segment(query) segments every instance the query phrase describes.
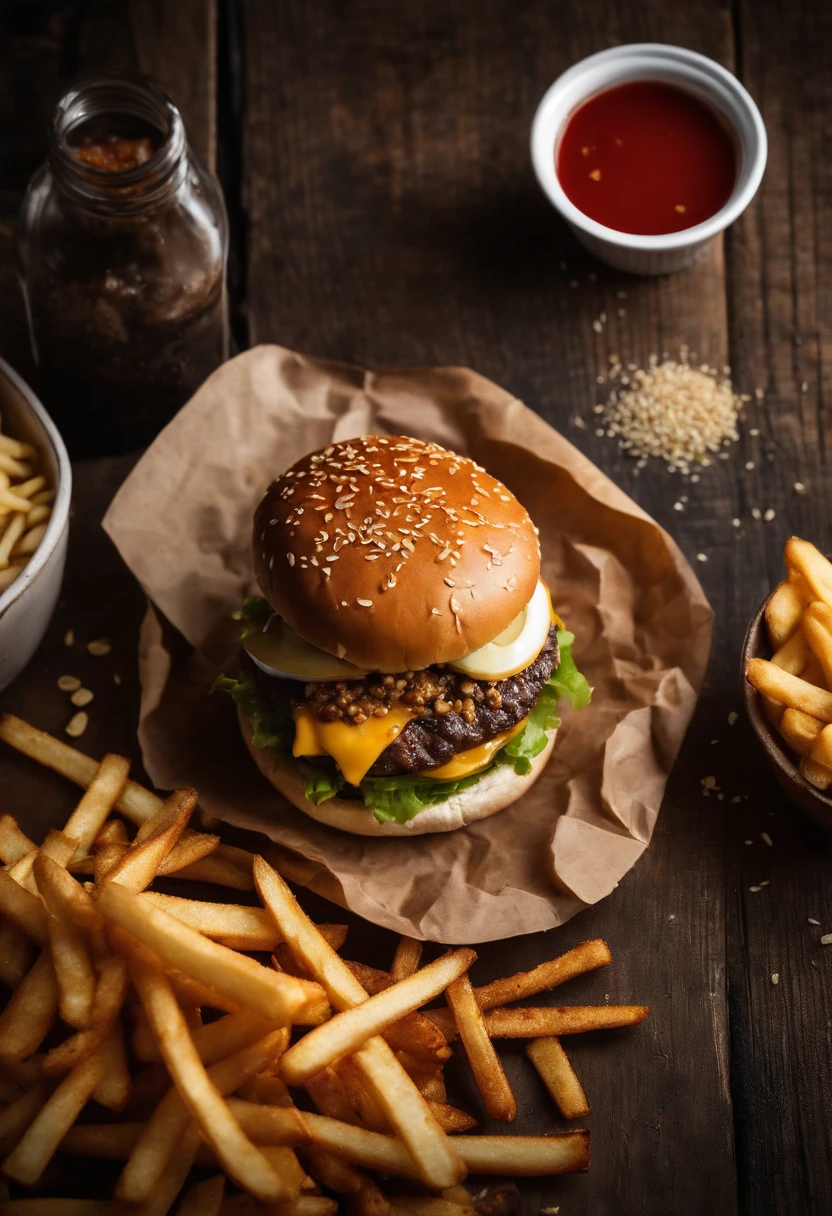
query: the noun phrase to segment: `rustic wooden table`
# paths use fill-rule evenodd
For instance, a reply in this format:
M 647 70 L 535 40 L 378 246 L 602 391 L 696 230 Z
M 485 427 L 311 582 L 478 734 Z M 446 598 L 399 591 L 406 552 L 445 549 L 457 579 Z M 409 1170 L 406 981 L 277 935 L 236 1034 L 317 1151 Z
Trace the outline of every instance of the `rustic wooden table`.
M 576 983 L 562 999 L 649 1002 L 651 1018 L 637 1030 L 573 1040 L 572 1053 L 592 1104 L 593 1163 L 589 1174 L 527 1189 L 529 1213 L 551 1204 L 565 1216 L 702 1216 L 703 1212 L 806 1215 L 832 1211 L 831 952 L 818 939 L 832 924 L 829 850 L 823 837 L 780 795 L 742 723 L 729 728 L 727 714 L 738 705 L 738 654 L 747 620 L 779 573 L 783 541 L 793 531 L 829 548 L 832 537 L 823 507 L 831 484 L 824 428 L 832 398 L 830 80 L 832 8 L 816 0 L 618 4 L 611 0 L 394 4 L 371 0 L 270 3 L 266 0 L 7 1 L 0 10 L 0 237 L 2 269 L 0 348 L 24 374 L 30 373 L 12 267 L 13 224 L 22 188 L 44 153 L 44 126 L 54 100 L 74 73 L 103 68 L 139 68 L 156 76 L 181 106 L 193 145 L 221 173 L 233 226 L 231 292 L 237 345 L 273 340 L 318 355 L 372 364 L 467 364 L 509 388 L 565 434 L 673 533 L 688 556 L 708 555 L 697 569 L 716 612 L 716 636 L 708 680 L 648 852 L 611 897 L 558 931 L 482 948 L 476 972 L 485 979 L 600 934 L 612 945 L 616 966 Z M 570 62 L 608 45 L 645 39 L 676 43 L 707 53 L 739 74 L 761 107 L 770 139 L 769 166 L 758 200 L 693 268 L 662 279 L 628 279 L 589 261 L 541 196 L 528 163 L 528 125 L 543 90 Z M 131 459 L 78 462 L 70 562 L 60 607 L 41 651 L 0 704 L 55 732 L 69 716 L 55 679 L 71 669 L 96 691 L 85 749 L 136 752 L 136 635 L 143 599 L 97 525 Z M 651 352 L 676 351 L 684 343 L 754 396 L 740 444 L 690 487 L 684 513 L 672 509 L 681 488 L 663 466 L 637 471 L 612 442 L 575 423 L 591 415 L 611 353 L 642 365 Z M 0 802 L 36 832 L 70 806 L 71 791 L 5 752 L 0 755 Z M 562 1127 L 519 1051 L 507 1065 L 519 1099 L 518 1133 Z M 384 965 L 393 947 L 390 936 L 365 926 L 353 930 L 353 953 Z M 114 640 L 112 657 L 92 660 L 82 643 L 104 633 Z M 702 797 L 701 778 L 714 775 L 725 800 Z M 777 512 L 768 524 L 751 517 L 755 506 Z M 78 639 L 71 652 L 62 643 L 70 626 Z M 604 311 L 609 319 L 599 334 L 591 323 Z

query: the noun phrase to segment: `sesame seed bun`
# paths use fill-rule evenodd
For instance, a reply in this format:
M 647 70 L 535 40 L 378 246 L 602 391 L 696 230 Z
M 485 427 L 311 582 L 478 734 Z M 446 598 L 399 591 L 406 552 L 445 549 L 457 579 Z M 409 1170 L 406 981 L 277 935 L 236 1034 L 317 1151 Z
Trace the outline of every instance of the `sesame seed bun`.
M 238 712 L 242 734 L 251 754 L 262 774 L 290 803 L 320 823 L 362 836 L 413 836 L 431 833 L 448 832 L 493 815 L 517 801 L 534 783 L 543 771 L 554 747 L 556 729 L 548 732 L 549 740 L 545 748 L 532 762 L 531 772 L 524 776 L 518 775 L 511 765 L 496 765 L 476 783 L 442 803 L 427 807 L 404 825 L 391 820 L 381 824 L 363 802 L 334 797 L 318 805 L 305 798 L 305 778 L 291 756 L 274 748 L 259 748 L 252 745 L 252 729 L 250 720 Z
M 508 489 L 473 462 L 435 444 L 406 437 L 367 436 L 331 445 L 302 459 L 270 486 L 254 514 L 253 549 L 256 576 L 270 605 L 300 636 L 318 648 L 372 670 L 400 672 L 458 659 L 488 643 L 506 628 L 531 599 L 541 570 L 537 533 L 526 511 Z

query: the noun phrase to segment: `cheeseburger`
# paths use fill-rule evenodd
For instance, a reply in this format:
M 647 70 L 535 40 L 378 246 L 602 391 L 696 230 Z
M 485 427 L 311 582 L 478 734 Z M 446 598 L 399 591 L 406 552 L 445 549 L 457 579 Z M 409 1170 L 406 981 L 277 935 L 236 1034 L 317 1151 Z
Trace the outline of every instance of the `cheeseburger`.
M 362 835 L 407 835 L 451 830 L 493 814 L 514 802 L 538 777 L 551 753 L 558 724 L 558 700 L 566 696 L 576 708 L 588 703 L 590 690 L 571 658 L 572 635 L 564 631 L 540 574 L 539 536 L 527 512 L 509 490 L 477 464 L 437 445 L 408 437 L 368 436 L 333 444 L 300 460 L 270 486 L 254 514 L 253 552 L 256 577 L 264 596 L 244 604 L 240 676 L 216 681 L 236 699 L 243 735 L 262 773 L 294 805 L 320 822 Z

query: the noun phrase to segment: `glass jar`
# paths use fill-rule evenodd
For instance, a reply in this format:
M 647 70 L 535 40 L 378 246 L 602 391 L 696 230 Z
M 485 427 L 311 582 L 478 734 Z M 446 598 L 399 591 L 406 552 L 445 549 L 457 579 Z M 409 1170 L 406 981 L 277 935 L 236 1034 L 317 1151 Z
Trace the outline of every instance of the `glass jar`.
M 18 252 L 31 338 L 44 400 L 76 456 L 124 451 L 147 443 L 174 415 L 207 375 L 227 357 L 228 333 L 225 280 L 228 239 L 227 217 L 220 186 L 189 149 L 180 113 L 159 86 L 144 78 L 110 74 L 83 81 L 59 102 L 50 125 L 48 159 L 32 179 L 24 197 L 18 229 Z

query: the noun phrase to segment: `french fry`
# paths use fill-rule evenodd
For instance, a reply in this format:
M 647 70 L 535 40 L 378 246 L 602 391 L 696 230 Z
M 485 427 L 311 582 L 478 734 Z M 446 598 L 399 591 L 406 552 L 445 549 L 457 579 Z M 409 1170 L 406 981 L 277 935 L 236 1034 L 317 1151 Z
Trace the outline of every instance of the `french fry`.
M 801 675 L 801 678 L 808 683 L 825 690 L 827 686 L 822 666 L 816 656 L 811 652 Z
M 172 875 L 200 862 L 213 853 L 219 845 L 219 836 L 195 832 L 188 829 L 171 851 L 163 860 L 157 872 L 160 877 Z
M 397 945 L 390 971 L 391 982 L 396 983 L 406 978 L 419 968 L 423 947 L 423 942 L 405 936 L 401 936 Z
M 34 958 L 34 945 L 26 934 L 9 922 L 0 922 L 0 983 L 13 990 L 18 986 L 31 966 Z
M 244 955 L 238 954 L 210 940 L 116 882 L 110 881 L 100 892 L 97 902 L 98 910 L 176 969 L 221 993 L 225 993 L 234 1001 L 271 1020 L 277 1025 L 310 1019 L 312 1024 L 326 1016 L 327 1009 L 323 992 L 317 984 L 278 974 Z
M 199 901 L 161 894 L 156 892 L 147 892 L 143 897 L 211 939 L 237 950 L 272 952 L 281 940 L 272 918 L 265 908 Z
M 0 1157 L 6 1157 L 17 1144 L 36 1117 L 52 1092 L 53 1084 L 47 1080 L 43 1080 L 22 1094 L 9 1104 L 0 1114 Z
M 809 646 L 806 633 L 803 627 L 799 626 L 791 636 L 772 656 L 771 662 L 777 666 L 795 676 L 800 676 L 805 670 L 809 657 Z
M 805 603 L 797 587 L 789 581 L 782 581 L 777 587 L 769 599 L 765 611 L 765 617 L 772 649 L 777 650 L 784 645 L 799 626 Z
M 746 677 L 753 686 L 765 696 L 770 697 L 787 707 L 801 710 L 825 723 L 832 722 L 832 692 L 819 688 L 803 679 L 789 674 L 767 660 L 753 658 L 747 663 Z
M 583 942 L 564 954 L 541 964 L 533 970 L 495 981 L 474 990 L 480 1009 L 487 1010 L 522 999 L 526 999 L 553 988 L 573 978 L 612 963 L 612 956 L 606 943 L 600 939 L 592 939 Z
M 75 1028 L 82 1029 L 89 1025 L 96 985 L 96 974 L 83 936 L 71 917 L 70 910 L 63 897 L 60 876 L 66 872 L 50 857 L 40 854 L 34 864 L 34 874 L 48 913 L 51 952 L 58 984 L 60 1013 L 63 1020 Z
M 357 1062 L 370 1086 L 374 1098 L 407 1148 L 427 1184 L 438 1188 L 458 1184 L 465 1175 L 465 1168 L 456 1151 L 442 1132 L 418 1090 L 384 1040 L 377 1037 L 370 1040 L 351 1057 Z M 253 870 L 256 889 L 274 917 L 278 928 L 296 956 L 304 963 L 321 983 L 335 1009 L 344 1010 L 368 1000 L 365 991 L 301 909 L 285 882 L 261 857 L 256 857 Z
M 245 1083 L 236 1090 L 236 1095 L 247 1100 L 259 1102 L 265 1105 L 276 1106 L 291 1108 L 294 1104 L 287 1088 L 278 1076 L 266 1075 L 261 1073 Z
M 814 743 L 824 728 L 824 724 L 813 717 L 798 710 L 789 708 L 784 711 L 780 720 L 779 729 L 786 742 L 801 755 L 808 755 Z
M 78 843 L 78 852 L 83 855 L 88 852 L 111 811 L 123 793 L 129 775 L 129 762 L 126 758 L 113 754 L 107 754 L 100 763 L 78 805 L 66 823 L 64 830 L 67 835 L 76 839 Z
M 260 1015 L 245 1010 L 230 1014 L 194 1029 L 191 1035 L 194 1045 L 204 1064 L 208 1066 L 222 1060 L 262 1038 L 273 1028 L 271 1022 Z M 148 1022 L 144 1020 L 135 1024 L 132 1042 L 133 1050 L 141 1061 L 152 1062 L 161 1059 L 158 1045 Z
M 43 1063 L 43 1072 L 45 1076 L 57 1077 L 69 1071 L 99 1048 L 109 1034 L 112 1026 L 120 1012 L 127 992 L 127 972 L 124 960 L 118 957 L 104 958 L 98 963 L 96 981 L 89 1019 L 89 1028 L 81 1031 L 47 1053 Z
M 570 1133 L 537 1137 L 515 1136 L 463 1135 L 454 1137 L 453 1144 L 472 1174 L 518 1176 L 544 1176 L 585 1170 L 589 1166 L 589 1131 L 577 1131 Z M 317 1114 L 304 1114 L 314 1145 L 365 1168 L 412 1179 L 420 1178 L 414 1163 L 400 1140 Z M 279 1135 L 282 1124 L 272 1129 L 275 1108 L 262 1107 L 229 1097 L 227 1105 L 246 1133 L 257 1143 L 268 1143 L 270 1135 Z
M 33 841 L 21 831 L 15 819 L 10 814 L 3 814 L 0 818 L 0 862 L 4 865 L 12 865 L 23 857 L 35 851 L 37 847 Z
M 57 1014 L 58 1002 L 58 988 L 49 948 L 41 952 L 30 970 L 15 990 L 0 1017 L 0 1060 L 20 1061 L 29 1057 L 39 1046 L 50 1030 Z
M 11 714 L 2 714 L 0 718 L 0 739 L 32 759 L 60 774 L 85 789 L 91 784 L 98 768 L 96 761 L 60 740 L 32 726 L 23 720 Z M 129 779 L 115 807 L 135 823 L 140 823 L 158 811 L 163 800 L 135 782 Z
M 145 1125 L 136 1121 L 127 1123 L 77 1124 L 68 1130 L 60 1144 L 60 1151 L 75 1156 L 90 1157 L 96 1159 L 123 1161 L 128 1158 Z
M 38 897 L 27 890 L 14 878 L 10 870 L 0 870 L 0 914 L 19 930 L 43 947 L 49 944 L 49 925 L 46 911 Z M 16 864 L 21 865 L 27 858 Z
M 823 673 L 824 683 L 827 688 L 832 687 L 832 607 L 820 601 L 815 601 L 808 605 L 803 615 L 802 630 L 807 640 L 808 645 L 818 662 Z
M 457 1186 L 457 1187 L 445 1189 L 442 1194 L 443 1198 L 460 1206 L 470 1208 L 474 1206 L 470 1192 L 463 1186 Z
M 196 1183 L 187 1190 L 177 1210 L 177 1216 L 221 1216 L 225 1191 L 225 1175 L 219 1174 Z
M 450 1134 L 468 1131 L 477 1125 L 477 1120 L 465 1112 L 453 1106 L 443 1102 L 437 1102 L 429 1100 L 428 1105 L 430 1110 L 445 1133 Z
M 246 870 L 233 861 L 229 861 L 223 851 L 224 846 L 221 845 L 207 857 L 170 872 L 170 876 L 180 879 L 210 883 L 237 890 L 252 890 L 254 885 L 250 867 Z
M 49 1097 L 16 1146 L 3 1162 L 3 1171 L 9 1178 L 28 1186 L 35 1186 L 63 1138 L 89 1099 L 101 1074 L 102 1061 L 94 1054 L 70 1072 Z
M 358 1118 L 351 1104 L 342 1080 L 333 1069 L 327 1068 L 305 1081 L 305 1087 L 309 1095 L 321 1114 L 342 1122 L 354 1124 L 358 1122 Z
M 382 1032 L 382 1036 L 396 1053 L 403 1050 L 411 1056 L 421 1060 L 425 1064 L 434 1066 L 450 1058 L 452 1053 L 445 1035 L 425 1014 L 413 1012 L 402 1017 Z
M 349 1103 L 358 1116 L 360 1123 L 372 1130 L 382 1133 L 389 1133 L 391 1129 L 390 1122 L 372 1091 L 359 1061 L 350 1055 L 337 1062 L 335 1070 L 344 1087 Z
M 548 1091 L 563 1117 L 567 1119 L 582 1118 L 589 1114 L 590 1110 L 584 1091 L 558 1038 L 553 1036 L 532 1039 L 526 1046 L 526 1054 L 538 1072 Z
M 93 1099 L 101 1105 L 113 1111 L 122 1111 L 126 1106 L 132 1093 L 132 1084 L 125 1047 L 123 1029 L 120 1021 L 115 1021 L 111 1026 L 109 1033 L 96 1052 L 104 1064 L 104 1069 L 93 1093 Z
M 191 1120 L 190 1110 L 176 1088 L 171 1088 L 161 1101 L 147 1123 L 116 1184 L 115 1197 L 125 1203 L 142 1203 L 151 1197 L 170 1158 Z M 289 1040 L 288 1030 L 282 1028 L 207 1069 L 206 1077 L 222 1097 L 231 1093 L 285 1050 Z M 306 1127 L 298 1111 L 287 1112 L 287 1122 L 291 1124 L 293 1144 Z
M 826 791 L 832 784 L 832 771 L 824 766 L 819 764 L 810 757 L 806 756 L 801 760 L 799 768 L 802 777 L 819 790 Z
M 129 846 L 117 843 L 112 843 L 103 846 L 95 853 L 92 870 L 96 887 L 102 887 L 109 876 L 122 862 L 129 852 Z M 85 858 L 77 864 L 73 863 L 72 872 L 76 874 L 81 873 Z
M 131 946 L 129 950 L 131 978 L 159 1041 L 165 1064 L 178 1090 L 204 1137 L 211 1146 L 228 1175 L 261 1201 L 270 1203 L 287 1202 L 294 1195 L 241 1130 L 209 1078 L 195 1048 L 170 985 L 161 967 L 145 948 Z M 110 890 L 116 890 L 116 885 L 111 883 Z
M 467 975 L 463 975 L 450 984 L 446 993 L 446 999 L 450 1007 L 478 1089 L 487 1114 L 492 1118 L 511 1121 L 517 1116 L 516 1101 L 501 1063 L 494 1048 L 485 1025 L 484 1018 Z
M 109 844 L 128 845 L 130 842 L 124 821 L 120 819 L 108 819 L 102 826 L 96 836 L 92 848 L 97 849 Z
M 285 1053 L 281 1062 L 280 1073 L 287 1085 L 300 1084 L 340 1058 L 355 1051 L 364 1043 L 439 994 L 470 967 L 477 956 L 473 950 L 461 949 L 449 953 L 376 996 L 368 998 L 359 1004 L 335 1014 L 331 1019 L 311 1031 Z
M 118 862 L 106 875 L 108 884 L 116 883 L 135 892 L 143 891 L 155 878 L 163 861 L 176 845 L 185 829 L 196 805 L 197 793 L 192 788 L 174 792 L 150 823 L 153 827 L 146 837 L 130 846 Z
M 812 745 L 810 754 L 812 763 L 826 769 L 832 769 L 832 726 L 825 726 Z
M 802 577 L 809 589 L 813 599 L 832 605 L 832 565 L 816 547 L 809 542 L 793 536 L 786 543 L 784 557 L 787 569 L 792 570 Z
M 613 1028 L 637 1024 L 647 1016 L 649 1009 L 644 1006 L 604 1006 L 549 1007 L 506 1009 L 494 1009 L 485 1014 L 485 1024 L 490 1037 L 532 1038 L 553 1035 L 575 1034 L 593 1030 Z
M 344 960 L 346 966 L 368 994 L 372 996 L 389 988 L 392 982 L 389 973 L 364 964 L 358 963 L 348 960 Z

